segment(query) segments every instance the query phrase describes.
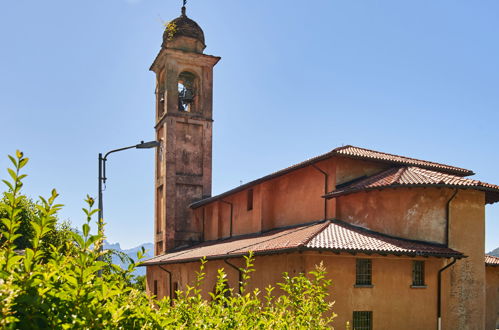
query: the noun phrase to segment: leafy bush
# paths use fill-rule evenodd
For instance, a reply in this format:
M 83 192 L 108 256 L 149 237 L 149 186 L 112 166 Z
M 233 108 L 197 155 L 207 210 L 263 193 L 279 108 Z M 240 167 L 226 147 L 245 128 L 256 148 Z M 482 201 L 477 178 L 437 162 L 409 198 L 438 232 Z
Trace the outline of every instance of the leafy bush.
M 94 202 L 92 198 L 87 197 L 88 208 L 83 209 L 87 219 L 80 232 L 62 229 L 63 235 L 54 240 L 54 234 L 57 230 L 56 215 L 62 205 L 56 204 L 57 192 L 53 190 L 50 197 L 31 204 L 35 209 L 28 209 L 38 215 L 30 218 L 28 229 L 21 232 L 25 199 L 21 194 L 22 181 L 26 175 L 19 172 L 29 161 L 18 151 L 15 157 L 9 156 L 15 168 L 7 170 L 12 180 L 3 180 L 7 186 L 1 215 L 0 238 L 0 328 L 5 329 L 163 329 L 167 328 L 194 329 L 232 329 L 277 328 L 281 329 L 308 328 L 320 329 L 330 327 L 335 314 L 331 310 L 333 304 L 327 302 L 330 280 L 326 279 L 324 266 L 320 265 L 306 276 L 302 274 L 292 277 L 285 273 L 280 287 L 285 294 L 277 297 L 273 295 L 273 287 L 266 288 L 263 294 L 258 289 L 247 293 L 246 286 L 254 269 L 252 255 L 246 257 L 246 267 L 242 269 L 242 281 L 239 293 L 228 289 L 226 275 L 223 269 L 219 269 L 216 289 L 210 300 L 202 299 L 200 287 L 206 277 L 205 268 L 206 260 L 202 260 L 196 283 L 177 293 L 178 298 L 171 301 L 167 298 L 157 300 L 147 295 L 143 289 L 144 279 L 134 279 L 132 272 L 140 263 L 132 263 L 126 271 L 108 262 L 98 249 L 103 240 L 103 236 L 90 234 L 90 223 L 97 210 L 92 208 Z M 24 253 L 19 253 L 18 242 L 23 242 Z M 144 251 L 140 251 L 137 256 L 140 260 Z

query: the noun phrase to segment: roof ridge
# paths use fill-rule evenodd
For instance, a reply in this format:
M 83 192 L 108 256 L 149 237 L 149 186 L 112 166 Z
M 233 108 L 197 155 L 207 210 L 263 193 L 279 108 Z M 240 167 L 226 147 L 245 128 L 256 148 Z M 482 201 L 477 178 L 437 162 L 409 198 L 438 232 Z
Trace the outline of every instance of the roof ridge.
M 464 168 L 438 162 L 421 159 L 400 155 L 375 150 L 356 146 L 350 145 L 346 145 L 348 146 L 344 146 L 337 148 L 333 149 L 332 152 L 337 153 L 337 152 L 348 148 L 348 147 L 353 148 L 359 149 L 364 151 L 376 153 L 381 154 L 387 156 L 397 157 L 419 162 L 423 162 L 435 165 L 441 166 L 449 170 L 457 172 L 468 172 L 467 176 L 468 175 L 472 175 L 475 173 L 472 171 Z M 368 158 L 376 158 L 367 156 L 361 156 Z M 393 160 L 390 162 L 401 162 L 397 161 Z
M 332 222 L 332 221 L 330 218 L 329 220 L 325 220 L 322 227 L 315 233 L 311 235 L 307 238 L 301 243 L 300 242 L 299 246 L 305 246 L 313 239 L 318 235 L 324 231 Z

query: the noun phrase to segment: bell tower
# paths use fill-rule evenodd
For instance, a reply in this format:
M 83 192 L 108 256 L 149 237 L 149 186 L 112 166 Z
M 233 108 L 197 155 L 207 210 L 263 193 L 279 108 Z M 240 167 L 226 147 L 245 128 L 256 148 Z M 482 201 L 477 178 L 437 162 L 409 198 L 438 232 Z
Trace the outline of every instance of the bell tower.
M 155 255 L 159 255 L 176 248 L 200 242 L 202 236 L 202 223 L 195 218 L 188 204 L 211 195 L 212 165 L 212 98 L 213 68 L 221 58 L 202 53 L 205 47 L 204 33 L 196 22 L 187 17 L 184 4 L 180 16 L 167 24 L 164 34 L 161 49 L 150 69 L 156 74 L 156 139 L 162 143 L 162 148 L 158 149 L 156 157 L 155 184 Z

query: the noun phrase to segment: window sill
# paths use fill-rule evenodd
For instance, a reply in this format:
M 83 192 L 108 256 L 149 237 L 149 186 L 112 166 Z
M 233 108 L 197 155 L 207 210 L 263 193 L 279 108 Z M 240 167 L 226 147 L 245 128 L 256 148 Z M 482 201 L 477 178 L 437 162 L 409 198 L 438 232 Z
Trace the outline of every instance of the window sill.
M 411 285 L 410 287 L 414 289 L 423 289 L 427 288 L 427 285 Z
M 372 288 L 375 286 L 371 285 L 365 285 L 355 284 L 354 287 L 357 288 Z

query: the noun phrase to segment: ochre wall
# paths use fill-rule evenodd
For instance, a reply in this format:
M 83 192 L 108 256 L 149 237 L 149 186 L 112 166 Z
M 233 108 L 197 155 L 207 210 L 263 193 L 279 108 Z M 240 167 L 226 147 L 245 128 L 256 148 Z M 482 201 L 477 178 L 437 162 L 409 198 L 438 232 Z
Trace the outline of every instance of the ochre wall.
M 335 215 L 335 201 L 326 201 L 322 196 L 328 191 L 333 190 L 336 181 L 335 176 L 335 159 L 329 159 L 317 163 L 315 167 L 309 166 L 279 177 L 266 181 L 244 190 L 205 205 L 196 211 L 201 213 L 200 209 L 205 209 L 205 240 L 212 240 L 230 236 L 230 209 L 232 203 L 232 236 L 256 233 L 281 227 L 321 220 L 327 217 L 332 219 Z M 248 210 L 248 189 L 253 189 L 253 208 Z M 325 177 L 318 169 L 328 173 L 328 184 L 326 192 L 325 186 Z M 325 203 L 327 203 L 327 214 L 325 214 Z
M 436 325 L 436 294 L 437 272 L 443 265 L 443 259 L 425 258 L 385 257 L 361 255 L 337 255 L 326 253 L 305 252 L 257 257 L 254 264 L 256 269 L 248 286 L 249 291 L 258 287 L 263 291 L 270 284 L 275 285 L 282 280 L 282 273 L 286 271 L 293 275 L 311 270 L 322 261 L 326 267 L 328 274 L 333 283 L 330 289 L 330 299 L 335 301 L 333 311 L 339 315 L 332 324 L 338 329 L 344 329 L 347 321 L 352 322 L 352 311 L 373 311 L 374 329 L 434 329 Z M 214 290 L 217 269 L 222 268 L 228 273 L 229 287 L 238 290 L 238 272 L 221 260 L 207 262 L 206 268 L 207 277 L 202 287 L 205 299 L 209 297 L 207 293 Z M 193 284 L 199 267 L 198 261 L 184 264 L 170 265 L 164 265 L 165 268 L 173 272 L 173 281 L 179 283 L 179 289 L 184 289 L 186 284 Z M 355 258 L 372 258 L 372 288 L 355 288 Z M 158 280 L 159 296 L 168 295 L 168 274 L 154 266 L 148 268 L 148 288 L 152 288 L 154 279 Z M 412 280 L 412 260 L 425 260 L 425 273 L 427 288 L 411 288 Z M 242 258 L 228 260 L 239 267 L 244 265 Z M 277 289 L 273 292 L 278 295 L 283 293 Z
M 499 266 L 485 266 L 486 274 L 486 330 L 494 330 L 499 327 Z
M 446 329 L 483 329 L 485 325 L 485 262 L 484 258 L 485 224 L 485 197 L 483 192 L 468 190 L 460 190 L 451 204 L 450 211 L 450 218 L 449 247 L 465 254 L 467 258 L 459 260 L 456 264 L 446 271 L 443 280 L 445 284 L 444 291 L 449 296 L 444 300 L 443 323 Z
M 445 243 L 446 212 L 446 205 L 453 193 L 453 189 L 425 188 L 398 188 L 394 189 L 373 190 L 337 197 L 337 217 L 344 221 L 390 235 L 411 239 L 441 243 Z
M 390 167 L 390 165 L 378 162 L 374 162 L 344 157 L 335 157 L 336 167 L 336 184 L 340 184 L 351 181 L 360 177 L 366 176 L 370 176 Z
M 315 164 L 258 184 L 247 189 L 225 197 L 200 208 L 204 208 L 205 224 L 205 240 L 212 240 L 230 236 L 230 203 L 233 207 L 232 222 L 232 235 L 236 236 L 270 230 L 276 228 L 336 217 L 336 199 L 326 200 L 322 197 L 327 192 L 333 191 L 337 183 L 342 183 L 366 175 L 371 175 L 385 169 L 386 165 L 374 162 L 357 160 L 341 157 L 336 157 L 320 161 Z M 247 210 L 247 198 L 249 189 L 253 189 L 253 210 Z M 327 188 L 324 173 L 327 173 Z

